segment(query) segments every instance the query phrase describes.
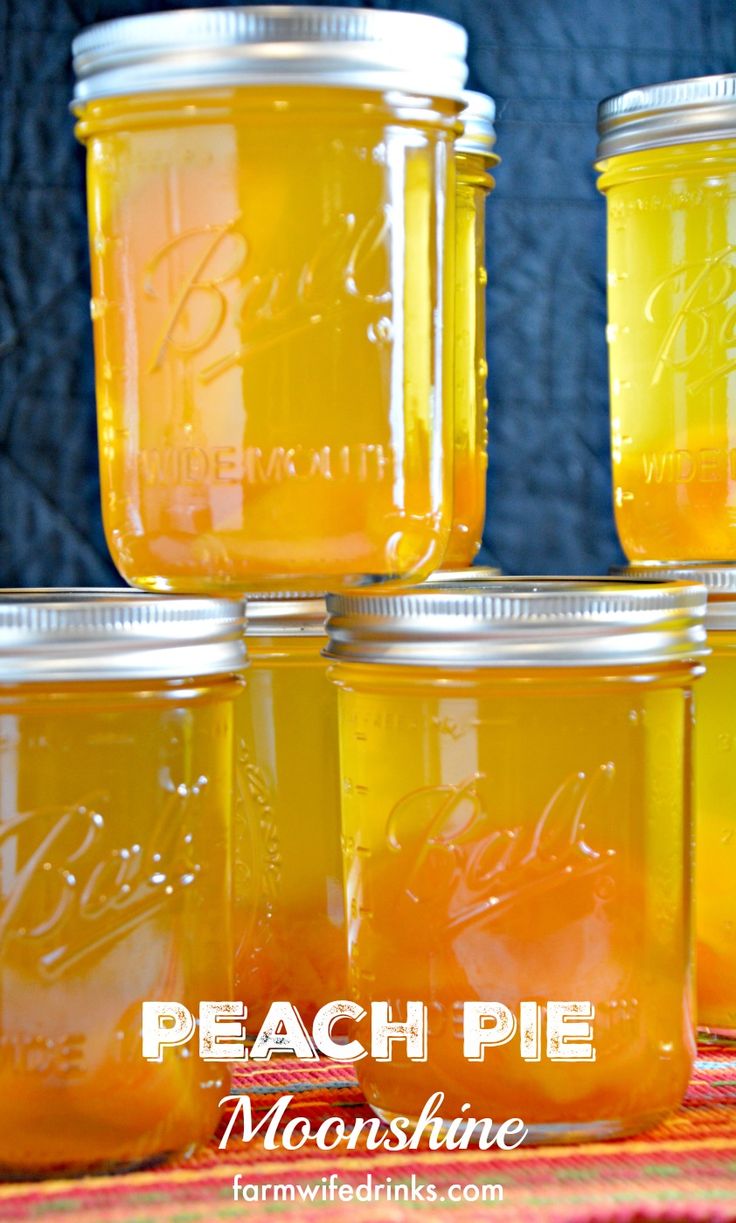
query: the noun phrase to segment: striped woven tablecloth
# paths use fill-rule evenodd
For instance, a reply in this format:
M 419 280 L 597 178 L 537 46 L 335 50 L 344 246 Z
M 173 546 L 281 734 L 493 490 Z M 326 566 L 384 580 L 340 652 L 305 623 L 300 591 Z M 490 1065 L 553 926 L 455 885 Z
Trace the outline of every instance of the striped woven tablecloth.
M 219 1151 L 215 1142 L 190 1160 L 124 1176 L 24 1185 L 0 1185 L 0 1222 L 51 1219 L 64 1223 L 161 1223 L 213 1223 L 240 1218 L 255 1223 L 329 1218 L 337 1223 L 398 1223 L 419 1218 L 467 1223 L 494 1215 L 508 1223 L 611 1223 L 626 1220 L 736 1220 L 736 1055 L 715 1047 L 702 1047 L 685 1104 L 675 1116 L 643 1138 L 573 1147 L 528 1148 L 510 1152 L 412 1152 L 408 1155 L 361 1151 L 326 1155 L 311 1145 L 301 1153 L 266 1152 L 258 1139 L 247 1145 L 232 1140 L 227 1151 Z M 283 1094 L 295 1095 L 294 1113 L 309 1116 L 314 1127 L 323 1117 L 342 1116 L 347 1122 L 369 1114 L 351 1070 L 334 1063 L 307 1064 L 290 1061 L 244 1068 L 236 1074 L 235 1089 L 250 1092 L 255 1121 Z M 378 1200 L 324 1201 L 332 1173 L 340 1185 L 362 1188 L 363 1199 L 378 1185 L 418 1182 L 435 1186 L 437 1200 L 408 1202 Z M 233 1177 L 238 1173 L 252 1200 L 233 1200 Z M 501 1185 L 504 1200 L 479 1200 L 485 1186 Z M 273 1185 L 280 1185 L 281 1200 L 273 1201 Z M 466 1200 L 450 1200 L 450 1193 L 464 1195 Z M 311 1190 L 316 1200 L 300 1200 Z

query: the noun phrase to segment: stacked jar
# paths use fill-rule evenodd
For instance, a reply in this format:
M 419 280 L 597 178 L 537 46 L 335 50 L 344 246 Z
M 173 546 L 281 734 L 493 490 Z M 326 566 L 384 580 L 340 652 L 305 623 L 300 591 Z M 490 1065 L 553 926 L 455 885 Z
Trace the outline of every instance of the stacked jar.
M 736 389 L 736 363 L 733 356 L 736 249 L 731 241 L 736 193 L 736 74 L 663 83 L 604 100 L 599 110 L 599 184 L 608 202 L 608 274 L 613 473 L 616 519 L 621 542 L 631 564 L 622 572 L 645 581 L 677 578 L 702 581 L 710 594 L 707 619 L 712 655 L 698 705 L 695 733 L 697 763 L 695 797 L 698 862 L 695 903 L 698 947 L 698 1023 L 702 1033 L 728 1039 L 736 1035 L 736 902 L 725 878 L 732 837 L 733 770 L 729 766 L 736 706 L 731 683 L 734 592 L 736 588 L 736 427 L 731 406 Z
M 139 587 L 159 591 L 234 592 L 323 591 L 424 578 L 443 562 L 453 521 L 452 322 L 456 136 L 466 74 L 466 34 L 459 26 L 436 18 L 377 10 L 253 7 L 153 15 L 103 24 L 75 42 L 77 136 L 87 145 L 90 237 L 103 511 L 108 544 L 122 576 Z M 475 429 L 462 424 L 473 468 L 480 466 Z M 491 183 L 483 171 L 471 187 L 477 209 Z M 488 138 L 478 161 L 493 160 Z M 470 275 L 478 258 L 473 230 Z M 475 330 L 469 347 L 477 367 Z
M 232 997 L 231 893 L 230 884 L 233 722 L 245 657 L 242 607 L 235 601 L 180 597 L 163 599 L 131 591 L 0 591 L 0 979 L 2 986 L 0 1093 L 0 1175 L 5 1179 L 123 1170 L 186 1152 L 209 1137 L 218 1122 L 220 1098 L 228 1091 L 229 1070 L 183 1039 L 162 1057 L 144 1058 L 141 1045 L 142 1003 L 179 1004 L 181 1017 L 197 1015 L 201 1000 Z
M 694 1052 L 690 988 L 690 770 L 693 679 L 702 671 L 704 589 L 696 584 L 659 582 L 655 587 L 612 581 L 500 578 L 478 583 L 438 583 L 385 597 L 333 596 L 328 600 L 329 655 L 339 700 L 346 896 L 352 993 L 366 1013 L 377 1000 L 390 999 L 393 1017 L 405 1019 L 413 999 L 427 1007 L 427 1054 L 412 1059 L 400 1045 L 390 1060 L 360 1060 L 356 1068 L 367 1099 L 380 1117 L 417 1123 L 431 1094 L 439 1091 L 438 1124 L 474 1133 L 478 1117 L 522 1117 L 532 1142 L 567 1142 L 620 1137 L 649 1127 L 681 1102 Z M 557 1005 L 577 1008 L 577 1035 L 588 1034 L 572 1061 L 548 1034 Z M 467 1009 L 481 1018 L 468 1041 Z
M 711 651 L 704 679 L 699 686 L 694 730 L 696 841 L 697 1016 L 701 1039 L 729 1042 L 736 1040 L 736 914 L 731 875 L 731 857 L 736 836 L 733 795 L 736 784 L 736 687 L 736 567 L 651 565 L 645 571 L 633 565 L 620 571 L 641 580 L 694 580 L 706 587 L 708 598 L 706 624 Z
M 272 1001 L 287 999 L 297 1007 L 304 1023 L 310 1026 L 319 1007 L 345 996 L 347 981 L 342 873 L 336 695 L 326 676 L 327 664 L 322 652 L 326 642 L 325 599 L 291 596 L 250 601 L 247 633 L 249 664 L 246 686 L 237 710 L 235 837 L 234 841 L 235 965 L 235 995 L 246 1004 L 253 1029 L 260 1027 Z
M 471 565 L 481 545 L 486 509 L 486 476 L 488 460 L 486 329 L 486 197 L 495 185 L 489 170 L 499 161 L 495 153 L 495 106 L 491 97 L 467 90 L 463 97 L 465 106 L 460 116 L 461 132 L 455 142 L 456 196 L 454 258 L 454 285 L 451 356 L 453 366 L 452 397 L 454 451 L 453 474 L 453 508 L 450 538 L 442 565 L 443 570 L 466 568 Z

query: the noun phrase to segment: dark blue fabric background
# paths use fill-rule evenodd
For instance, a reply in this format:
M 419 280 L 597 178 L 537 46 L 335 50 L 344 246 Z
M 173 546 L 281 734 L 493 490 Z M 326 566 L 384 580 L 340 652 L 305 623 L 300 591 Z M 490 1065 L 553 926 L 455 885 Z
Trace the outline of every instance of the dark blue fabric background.
M 605 207 L 594 186 L 595 108 L 600 97 L 629 87 L 661 80 L 736 69 L 736 7 L 731 0 L 428 0 L 384 7 L 415 8 L 453 18 L 466 26 L 470 36 L 470 85 L 493 94 L 499 103 L 498 148 L 503 160 L 489 209 L 488 246 L 489 275 L 490 457 L 488 514 L 483 557 L 510 572 L 602 572 L 619 559 L 610 499 L 605 321 Z M 71 90 L 69 46 L 75 32 L 92 22 L 126 14 L 194 6 L 180 0 L 0 0 L 3 40 L 0 122 L 0 585 L 93 584 L 118 580 L 106 552 L 99 515 L 82 150 L 75 147 L 68 107 Z

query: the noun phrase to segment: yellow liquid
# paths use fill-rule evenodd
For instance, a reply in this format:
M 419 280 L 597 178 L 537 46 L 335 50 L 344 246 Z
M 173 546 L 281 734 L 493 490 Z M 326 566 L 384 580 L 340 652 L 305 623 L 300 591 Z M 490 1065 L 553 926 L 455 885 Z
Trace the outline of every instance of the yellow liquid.
M 352 90 L 273 86 L 99 101 L 82 108 L 77 132 L 88 148 L 88 190 L 103 516 L 112 556 L 124 578 L 147 589 L 181 591 L 325 589 L 408 576 L 418 581 L 438 566 L 444 555 L 451 519 L 451 413 L 443 413 L 442 329 L 436 326 L 451 288 L 442 258 L 453 223 L 455 103 L 390 105 L 381 95 Z
M 326 676 L 326 662 L 319 654 L 325 643 L 324 637 L 261 637 L 248 635 L 249 665 L 246 688 L 237 705 L 237 799 L 234 836 L 235 885 L 236 996 L 248 1005 L 248 1032 L 257 1031 L 272 1001 L 287 1000 L 296 1006 L 308 1026 L 321 1005 L 346 996 L 347 974 L 341 855 L 336 693 Z
M 485 519 L 488 428 L 486 333 L 485 207 L 487 194 L 495 184 L 487 169 L 498 160 L 477 154 L 457 153 L 456 158 L 456 190 L 454 267 L 453 372 L 454 448 L 453 508 L 452 530 L 442 567 L 448 568 L 470 566 L 480 547 Z
M 631 560 L 736 559 L 736 141 L 723 141 L 652 150 L 609 159 L 598 184 L 608 197 L 608 281 L 613 471 L 616 521 L 623 549 Z
M 718 631 L 708 635 L 713 651 L 698 693 L 695 735 L 696 765 L 696 922 L 698 946 L 697 973 L 699 1026 L 719 1036 L 736 1037 L 736 894 L 734 890 L 734 871 L 736 867 L 736 645 L 736 632 Z
M 564 1141 L 637 1132 L 678 1105 L 686 1088 L 694 1050 L 689 983 L 690 948 L 689 673 L 681 666 L 659 675 L 566 671 L 452 674 L 338 665 L 343 811 L 351 987 L 361 1004 L 388 999 L 400 1016 L 406 1000 L 421 1000 L 429 1007 L 428 1061 L 410 1064 L 398 1046 L 391 1063 L 360 1060 L 355 1067 L 368 1100 L 380 1114 L 417 1116 L 430 1093 L 445 1092 L 442 1117 L 459 1117 L 466 1102 L 475 1117 L 522 1117 L 535 1141 Z M 462 1042 L 462 1002 L 502 1001 L 518 1015 L 520 1001 L 587 1000 L 594 1004 L 595 1063 L 523 1062 L 517 1042 L 489 1051 L 481 1064 L 465 1061 Z
M 229 869 L 229 832 L 233 683 L 216 680 L 196 689 L 160 684 L 141 691 L 126 685 L 27 686 L 24 690 L 0 687 L 0 1169 L 4 1178 L 114 1170 L 144 1163 L 208 1139 L 218 1123 L 218 1102 L 228 1087 L 228 1066 L 200 1061 L 195 1040 L 189 1047 L 165 1050 L 161 1064 L 144 1061 L 141 1052 L 141 1002 L 180 1000 L 196 1015 L 200 1000 L 232 998 Z

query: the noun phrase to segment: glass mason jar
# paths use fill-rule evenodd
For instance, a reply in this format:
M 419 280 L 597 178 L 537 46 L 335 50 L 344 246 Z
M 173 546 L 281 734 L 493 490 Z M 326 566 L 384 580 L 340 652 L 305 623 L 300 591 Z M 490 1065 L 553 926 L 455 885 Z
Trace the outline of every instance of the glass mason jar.
M 229 830 L 232 777 L 232 718 L 244 657 L 242 608 L 237 603 L 187 598 L 162 600 L 128 591 L 22 591 L 0 593 L 0 1134 L 0 1175 L 5 1179 L 123 1170 L 185 1151 L 212 1136 L 229 1079 L 227 1065 L 200 1060 L 196 1043 L 164 1050 L 160 1064 L 144 1060 L 141 1045 L 141 1002 L 178 1000 L 197 1016 L 200 1001 L 232 998 Z
M 491 97 L 467 90 L 463 97 L 466 106 L 459 117 L 464 129 L 455 144 L 456 193 L 455 208 L 453 363 L 454 458 L 452 530 L 442 567 L 470 566 L 481 545 L 485 519 L 488 434 L 487 367 L 486 356 L 486 297 L 487 275 L 485 260 L 486 197 L 496 183 L 488 171 L 500 160 L 495 153 L 495 105 Z
M 308 1026 L 322 1004 L 345 997 L 347 974 L 342 876 L 336 694 L 327 677 L 322 650 L 326 643 L 324 599 L 296 597 L 248 602 L 248 680 L 236 710 L 237 772 L 234 849 L 235 885 L 236 996 L 248 1005 L 249 1030 L 258 1030 L 272 1001 L 287 1000 L 296 1006 Z
M 616 520 L 622 547 L 630 560 L 736 560 L 736 424 L 731 407 L 736 390 L 736 364 L 733 353 L 736 281 L 736 247 L 732 241 L 736 204 L 736 74 L 674 82 L 631 91 L 602 103 L 599 112 L 599 188 L 606 194 L 608 211 L 608 337 L 610 354 L 612 453 Z
M 701 582 L 709 592 L 706 624 L 711 652 L 703 680 L 699 683 L 694 736 L 695 782 L 696 873 L 695 904 L 697 945 L 697 1018 L 701 1036 L 723 1041 L 736 1039 L 736 892 L 733 884 L 736 868 L 736 657 L 736 568 L 697 566 L 677 569 L 664 566 L 631 567 L 626 573 L 643 580 L 682 579 Z
M 111 554 L 125 579 L 143 588 L 171 591 L 315 591 L 425 576 L 442 562 L 451 523 L 451 413 L 443 409 L 443 318 L 452 290 L 444 253 L 453 231 L 454 142 L 465 74 L 466 34 L 458 25 L 431 17 L 386 11 L 271 6 L 188 11 L 128 18 L 94 27 L 75 40 L 77 134 L 87 147 L 89 214 L 103 513 Z
M 404 1044 L 395 1045 L 390 1063 L 366 1058 L 355 1065 L 366 1098 L 379 1116 L 417 1118 L 432 1093 L 443 1092 L 439 1117 L 448 1122 L 462 1116 L 523 1119 L 533 1143 L 610 1138 L 644 1130 L 679 1104 L 688 1082 L 694 1050 L 690 989 L 690 764 L 691 688 L 704 648 L 704 590 L 698 585 L 660 583 L 657 587 L 581 579 L 501 579 L 484 585 L 435 587 L 379 599 L 335 595 L 328 599 L 329 655 L 338 689 L 344 850 L 352 996 L 367 1009 L 371 1001 L 389 1001 L 394 1017 L 403 1018 L 409 1000 L 428 1007 L 427 1061 L 409 1061 Z M 521 1057 L 521 1003 L 538 1009 L 539 1033 L 548 1032 L 550 1002 L 581 1001 L 591 1018 L 595 1060 L 554 1061 L 543 1036 L 537 1061 Z M 510 1042 L 490 1049 L 480 1064 L 464 1057 L 464 1005 L 491 1001 L 503 1003 L 513 1019 Z

